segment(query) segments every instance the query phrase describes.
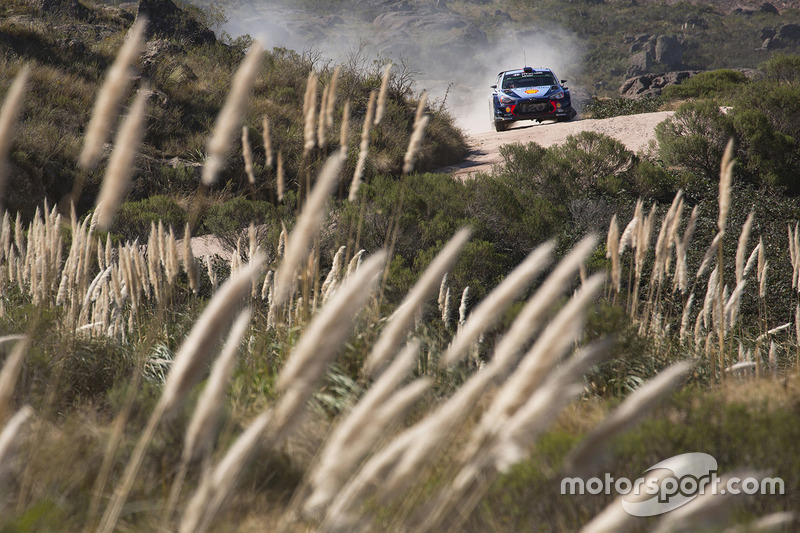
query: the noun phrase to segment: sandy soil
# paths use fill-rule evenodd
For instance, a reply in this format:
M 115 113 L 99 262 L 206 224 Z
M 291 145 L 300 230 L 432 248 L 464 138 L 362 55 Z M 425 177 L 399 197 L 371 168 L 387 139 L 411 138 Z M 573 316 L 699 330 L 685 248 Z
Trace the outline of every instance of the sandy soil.
M 620 141 L 633 151 L 647 150 L 651 141 L 655 141 L 654 129 L 656 125 L 672 115 L 672 111 L 659 112 L 599 119 L 578 119 L 565 123 L 544 122 L 540 124 L 533 122 L 520 122 L 505 132 L 489 132 L 472 135 L 469 140 L 470 152 L 466 160 L 459 164 L 437 170 L 441 172 L 454 172 L 456 176 L 465 178 L 477 172 L 490 172 L 493 165 L 500 163 L 499 149 L 501 145 L 512 143 L 527 143 L 531 141 L 546 147 L 563 143 L 567 136 L 585 131 L 593 131 L 606 134 Z

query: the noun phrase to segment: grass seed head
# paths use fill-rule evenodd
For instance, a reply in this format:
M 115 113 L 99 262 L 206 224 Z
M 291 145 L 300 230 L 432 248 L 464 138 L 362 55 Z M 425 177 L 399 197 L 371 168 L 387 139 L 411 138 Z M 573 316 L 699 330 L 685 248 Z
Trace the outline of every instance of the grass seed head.
M 256 40 L 251 46 L 245 58 L 235 73 L 229 92 L 224 105 L 217 117 L 214 129 L 207 145 L 207 159 L 202 170 L 202 184 L 209 185 L 215 183 L 219 172 L 221 171 L 232 146 L 236 133 L 240 126 L 246 110 L 249 97 L 258 72 L 263 54 L 262 45 Z
M 132 78 L 131 67 L 141 52 L 145 41 L 145 30 L 147 22 L 145 18 L 138 18 L 134 23 L 127 36 L 109 71 L 97 97 L 84 141 L 84 146 L 79 159 L 79 166 L 85 170 L 91 170 L 95 168 L 101 156 L 103 146 L 108 138 L 119 111 L 122 99 Z

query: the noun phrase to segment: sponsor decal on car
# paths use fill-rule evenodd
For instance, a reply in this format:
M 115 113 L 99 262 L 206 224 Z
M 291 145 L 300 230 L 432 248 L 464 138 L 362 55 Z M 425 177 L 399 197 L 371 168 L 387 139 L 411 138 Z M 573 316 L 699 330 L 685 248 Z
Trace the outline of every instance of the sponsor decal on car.
M 525 91 L 526 94 L 535 94 L 539 92 L 539 90 L 537 89 L 530 89 Z

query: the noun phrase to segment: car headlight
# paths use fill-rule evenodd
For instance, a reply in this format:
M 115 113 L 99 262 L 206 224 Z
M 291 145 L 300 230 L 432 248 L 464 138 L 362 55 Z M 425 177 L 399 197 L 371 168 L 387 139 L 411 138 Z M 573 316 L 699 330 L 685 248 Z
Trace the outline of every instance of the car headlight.
M 499 98 L 500 103 L 505 104 L 515 103 L 516 99 L 506 95 L 500 95 Z
M 565 94 L 563 90 L 559 90 L 548 97 L 552 100 L 559 100 L 563 98 L 564 98 Z

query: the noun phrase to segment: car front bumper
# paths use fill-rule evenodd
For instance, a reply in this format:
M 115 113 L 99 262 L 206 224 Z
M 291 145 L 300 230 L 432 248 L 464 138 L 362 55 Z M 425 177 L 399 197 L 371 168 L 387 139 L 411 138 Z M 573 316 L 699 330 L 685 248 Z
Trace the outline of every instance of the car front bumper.
M 512 104 L 502 104 L 496 101 L 494 105 L 494 115 L 495 121 L 509 122 L 520 120 L 545 120 L 549 119 L 554 120 L 563 117 L 570 117 L 572 113 L 570 98 L 566 97 L 559 100 L 540 99 L 518 100 Z

